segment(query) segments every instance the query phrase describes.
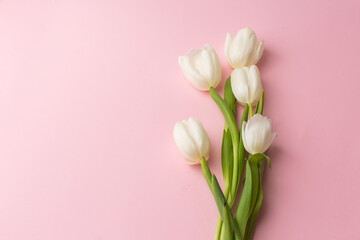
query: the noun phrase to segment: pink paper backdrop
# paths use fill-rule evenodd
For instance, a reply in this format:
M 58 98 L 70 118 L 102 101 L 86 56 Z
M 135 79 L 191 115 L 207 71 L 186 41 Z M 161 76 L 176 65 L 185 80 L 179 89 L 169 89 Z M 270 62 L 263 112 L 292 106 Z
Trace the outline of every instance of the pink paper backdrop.
M 211 139 L 210 167 L 221 180 L 220 155 L 221 135 L 224 121 L 219 111 L 207 93 L 198 91 L 185 80 L 177 63 L 177 56 L 186 54 L 189 49 L 209 43 L 215 47 L 223 64 L 223 80 L 229 75 L 230 70 L 223 53 L 225 34 L 250 25 L 265 42 L 265 53 L 259 65 L 266 94 L 265 114 L 272 119 L 278 136 L 269 153 L 273 161 L 273 170 L 266 170 L 264 188 L 265 199 L 254 238 L 267 240 L 340 239 L 360 239 L 360 155 L 359 98 L 360 78 L 360 1 L 346 0 L 200 1 L 186 0 L 178 1 L 156 0 L 123 1 L 47 0 L 28 1 L 0 0 L 0 240 L 7 240 L 194 239 L 213 239 L 218 214 L 216 206 L 201 173 L 200 166 L 187 166 L 171 138 L 174 123 L 190 116 L 198 117 L 203 123 Z M 223 91 L 223 81 L 217 90 Z

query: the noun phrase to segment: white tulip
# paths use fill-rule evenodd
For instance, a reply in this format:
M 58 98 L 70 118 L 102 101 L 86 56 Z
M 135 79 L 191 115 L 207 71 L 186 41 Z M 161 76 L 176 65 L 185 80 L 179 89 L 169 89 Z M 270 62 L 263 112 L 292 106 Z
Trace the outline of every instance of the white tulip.
M 258 102 L 261 96 L 262 92 L 262 86 L 260 78 L 260 74 L 258 69 L 255 65 L 251 65 L 253 66 L 240 68 L 233 70 L 231 77 L 231 84 L 233 93 L 236 98 L 240 103 L 245 105 L 248 104 L 254 105 Z
M 262 40 L 259 41 L 254 31 L 250 28 L 245 28 L 238 31 L 237 35 L 232 39 L 230 32 L 227 34 L 225 44 L 225 53 L 228 63 L 234 68 L 239 68 L 256 64 L 261 57 L 263 52 L 264 46 L 264 41 Z
M 219 83 L 221 79 L 221 65 L 218 57 L 213 47 L 207 44 L 201 49 L 193 49 L 185 56 L 179 56 L 178 59 L 179 64 L 186 78 L 197 88 L 204 91 L 210 89 L 210 87 L 216 88 Z
M 173 133 L 175 142 L 180 151 L 185 158 L 188 164 L 198 164 L 203 157 L 207 160 L 209 156 L 210 145 L 210 141 L 208 135 L 202 125 L 200 121 L 194 118 L 190 117 L 189 119 L 181 122 L 176 122 Z
M 269 119 L 259 114 L 255 114 L 252 118 L 250 118 L 248 122 L 243 122 L 242 129 L 242 137 L 244 146 L 247 152 L 251 153 L 249 154 L 263 153 L 267 150 L 272 143 L 276 136 L 276 132 L 271 132 L 272 128 L 272 123 L 271 119 Z

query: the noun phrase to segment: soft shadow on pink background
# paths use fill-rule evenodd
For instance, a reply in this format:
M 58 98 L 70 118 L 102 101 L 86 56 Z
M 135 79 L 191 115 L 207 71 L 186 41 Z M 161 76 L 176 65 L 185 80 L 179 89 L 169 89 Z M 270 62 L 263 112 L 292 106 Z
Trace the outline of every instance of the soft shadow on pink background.
M 249 1 L 70 1 L 20 1 L 0 0 L 0 239 L 5 240 L 196 239 L 213 239 L 218 213 L 199 166 L 187 166 L 171 138 L 174 122 L 193 116 L 202 121 L 211 139 L 210 167 L 221 180 L 220 147 L 224 119 L 207 92 L 199 92 L 185 80 L 177 63 L 177 56 L 186 54 L 188 50 L 210 43 L 217 51 L 223 65 L 223 80 L 231 73 L 223 53 L 225 34 L 250 25 L 265 42 L 265 52 L 259 66 L 266 95 L 265 114 L 272 119 L 278 137 L 269 151 L 274 167 L 265 173 L 264 192 L 265 199 L 257 225 L 254 239 L 294 240 L 313 239 L 360 239 L 360 177 L 359 98 L 360 78 L 360 4 L 357 0 Z M 223 91 L 223 81 L 217 90 Z

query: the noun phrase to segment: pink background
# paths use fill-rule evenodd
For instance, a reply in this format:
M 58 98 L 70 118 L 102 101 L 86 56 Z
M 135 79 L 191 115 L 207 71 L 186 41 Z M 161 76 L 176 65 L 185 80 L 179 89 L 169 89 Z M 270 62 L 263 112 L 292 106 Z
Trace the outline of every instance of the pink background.
M 250 25 L 265 41 L 265 52 L 259 66 L 266 95 L 265 114 L 272 118 L 278 137 L 269 152 L 273 162 L 273 170 L 266 170 L 264 188 L 265 201 L 258 221 L 254 239 L 294 240 L 313 239 L 360 239 L 360 155 L 359 98 L 360 78 L 360 2 L 356 0 L 335 0 L 211 1 L 207 0 L 195 1 L 142 0 L 136 1 L 68 1 L 54 0 L 20 1 L 0 0 L 0 240 L 7 240 L 196 239 L 213 239 L 218 213 L 199 166 L 187 166 L 172 139 L 173 124 L 192 115 L 202 121 L 211 139 L 210 167 L 221 180 L 220 147 L 224 119 L 207 93 L 198 91 L 186 81 L 177 63 L 177 56 L 186 54 L 189 49 L 209 43 L 217 50 L 223 66 L 223 80 L 231 73 L 223 53 L 225 34 Z M 217 90 L 223 91 L 224 80 Z

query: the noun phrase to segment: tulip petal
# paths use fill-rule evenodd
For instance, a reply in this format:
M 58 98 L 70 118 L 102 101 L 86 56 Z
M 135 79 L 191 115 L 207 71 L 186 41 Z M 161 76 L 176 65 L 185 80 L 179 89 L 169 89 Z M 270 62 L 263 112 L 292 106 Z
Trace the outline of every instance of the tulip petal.
M 188 163 L 193 164 L 199 163 L 199 161 L 201 157 L 199 152 L 196 146 L 196 144 L 194 140 L 191 136 L 184 121 L 183 122 L 179 122 L 175 124 L 174 130 L 174 134 L 173 132 L 175 142 L 180 151 L 187 161 Z
M 246 66 L 250 61 L 253 54 L 254 48 L 257 42 L 257 39 L 255 33 L 249 28 L 245 28 L 240 30 L 233 40 L 230 49 L 230 58 L 234 68 L 240 68 Z
M 250 118 L 244 130 L 243 141 L 244 139 L 244 146 L 247 151 L 252 154 L 260 153 L 264 153 L 271 144 L 274 139 L 276 135 L 271 133 L 271 127 L 272 123 L 271 120 L 259 114 L 255 114 L 252 118 Z
M 214 66 L 213 61 L 211 54 L 208 50 L 204 48 L 201 52 L 201 58 L 198 58 L 197 66 L 200 73 L 203 77 L 206 82 L 207 82 L 209 86 L 214 87 L 214 81 L 213 77 L 215 73 L 216 69 L 216 68 L 212 67 Z
M 276 138 L 277 134 L 276 132 L 269 134 L 265 144 L 264 145 L 263 149 L 262 150 L 263 153 L 268 149 L 274 140 Z
M 231 34 L 229 33 L 227 33 L 225 43 L 225 55 L 227 60 L 230 65 L 234 68 L 234 67 L 231 61 L 230 56 L 230 51 L 232 40 Z
M 264 41 L 263 39 L 261 40 L 257 43 L 257 47 L 255 49 L 254 56 L 254 60 L 253 64 L 257 64 L 257 63 L 260 59 L 263 53 L 264 47 Z
M 249 145 L 247 144 L 246 133 L 246 127 L 247 123 L 245 120 L 242 125 L 242 137 L 244 148 L 250 153 L 249 149 L 250 149 Z
M 208 90 L 212 87 L 216 88 L 221 79 L 221 65 L 217 55 L 213 47 L 207 44 L 201 49 L 192 49 L 186 56 L 182 56 L 178 58 L 179 65 L 182 69 L 185 76 L 196 88 L 203 91 Z
M 185 76 L 194 86 L 200 90 L 208 90 L 209 87 L 206 81 L 204 81 L 198 70 L 195 69 L 191 61 L 190 56 L 194 57 L 193 56 L 194 54 L 193 50 L 186 56 L 180 56 L 178 59 L 179 64 Z
M 248 103 L 249 96 L 248 77 L 247 71 L 248 71 L 247 67 L 243 67 L 245 68 L 237 69 L 233 70 L 233 71 L 231 75 L 231 84 L 234 95 L 239 102 L 244 105 Z
M 219 83 L 221 79 L 221 64 L 218 56 L 216 53 L 216 52 L 212 46 L 208 44 L 207 43 L 204 47 L 210 54 L 211 55 L 213 70 L 214 68 L 214 73 L 212 76 L 212 87 L 216 88 Z
M 262 91 L 262 86 L 260 78 L 260 74 L 258 68 L 257 69 L 256 65 L 252 65 L 249 69 L 248 85 L 249 87 L 249 97 L 248 101 L 253 105 L 257 103 L 260 99 Z
M 198 153 L 207 160 L 209 156 L 210 143 L 209 138 L 207 133 L 203 127 L 200 121 L 194 118 L 189 118 L 188 121 L 184 122 L 186 126 L 189 133 L 191 133 L 191 136 L 195 143 L 198 150 Z
M 265 136 L 266 138 L 266 131 L 264 131 L 261 118 L 257 117 L 260 115 L 256 114 L 248 121 L 248 123 L 245 129 L 246 135 L 245 135 L 248 148 L 247 150 L 252 154 L 261 153 L 262 148 L 264 141 Z

